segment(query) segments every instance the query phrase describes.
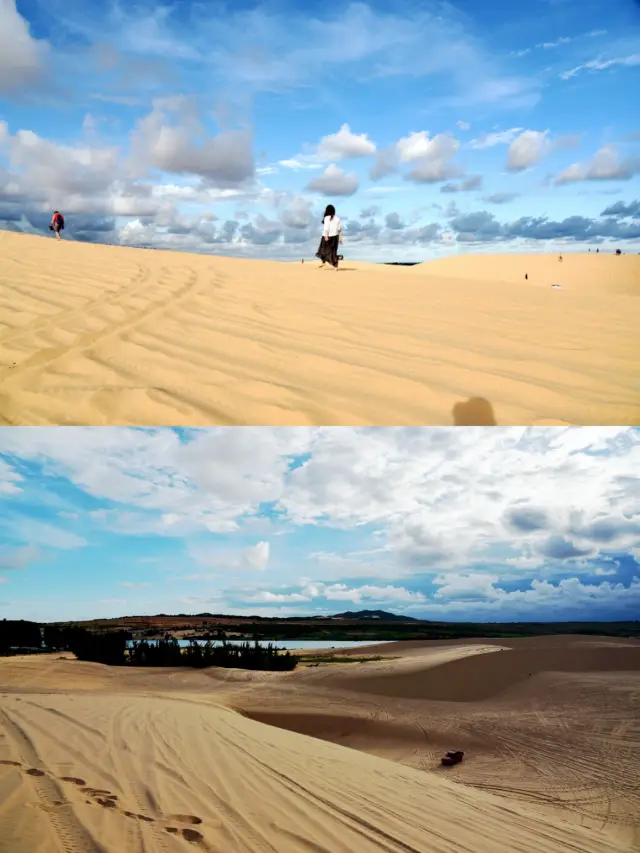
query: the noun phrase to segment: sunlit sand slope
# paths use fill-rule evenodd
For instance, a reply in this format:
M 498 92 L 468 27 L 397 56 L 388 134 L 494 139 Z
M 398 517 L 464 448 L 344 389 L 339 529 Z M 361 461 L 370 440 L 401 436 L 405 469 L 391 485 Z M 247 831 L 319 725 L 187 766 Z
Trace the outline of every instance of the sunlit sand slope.
M 12 694 L 3 696 L 0 714 L 0 850 L 7 853 L 62 852 L 71 853 L 128 853 L 201 850 L 211 853 L 354 853 L 392 853 L 494 853 L 508 841 L 509 853 L 609 853 L 621 849 L 612 839 L 553 819 L 544 820 L 524 807 L 376 757 L 257 723 L 194 698 L 79 693 L 75 695 Z
M 276 263 L 94 245 L 0 232 L 0 424 L 178 425 L 297 424 L 639 424 L 638 265 L 635 257 L 567 256 L 561 265 L 556 257 L 468 256 L 405 269 L 344 262 L 342 273 L 318 270 L 315 263 Z M 550 288 L 557 279 L 565 289 Z

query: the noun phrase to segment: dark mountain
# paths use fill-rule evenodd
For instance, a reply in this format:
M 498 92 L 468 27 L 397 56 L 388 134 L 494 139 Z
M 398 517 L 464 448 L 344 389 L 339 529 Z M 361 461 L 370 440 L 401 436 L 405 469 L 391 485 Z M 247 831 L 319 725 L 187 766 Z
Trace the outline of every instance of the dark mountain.
M 399 615 L 381 610 L 363 610 L 354 612 L 350 611 L 334 615 L 332 618 L 336 618 L 356 620 L 370 620 L 390 622 L 391 621 L 399 622 L 420 621 L 412 617 Z

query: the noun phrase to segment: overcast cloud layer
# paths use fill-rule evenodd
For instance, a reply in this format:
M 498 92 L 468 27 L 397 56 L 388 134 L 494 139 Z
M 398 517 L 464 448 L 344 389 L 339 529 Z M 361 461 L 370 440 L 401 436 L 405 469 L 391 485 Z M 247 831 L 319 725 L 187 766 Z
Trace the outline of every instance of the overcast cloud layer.
M 423 617 L 479 620 L 636 619 L 640 597 L 640 431 L 631 429 L 603 428 L 388 429 L 224 428 L 206 430 L 72 429 L 13 429 L 0 432 L 0 595 L 3 616 L 53 620 L 154 612 L 223 612 L 274 614 L 331 613 L 354 608 L 379 607 Z
M 554 251 L 560 249 L 640 250 L 640 128 L 629 105 L 640 86 L 640 11 L 635 0 L 622 0 L 608 8 L 604 22 L 600 0 L 576 4 L 535 0 L 526 7 L 483 0 L 473 6 L 435 3 L 388 5 L 377 3 L 257 5 L 177 2 L 157 6 L 149 1 L 90 3 L 85 0 L 0 0 L 0 228 L 46 234 L 53 208 L 65 212 L 69 239 L 287 259 L 314 254 L 324 205 L 333 201 L 346 222 L 346 254 L 364 260 L 419 260 L 461 251 Z

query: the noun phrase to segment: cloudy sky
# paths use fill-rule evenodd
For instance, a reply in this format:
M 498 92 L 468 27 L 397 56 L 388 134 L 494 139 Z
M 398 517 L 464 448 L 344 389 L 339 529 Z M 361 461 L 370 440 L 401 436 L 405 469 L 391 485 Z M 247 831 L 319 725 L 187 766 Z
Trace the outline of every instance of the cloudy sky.
M 383 608 L 425 618 L 478 621 L 639 618 L 640 595 L 640 431 L 630 428 L 569 428 L 419 429 L 413 428 L 221 428 L 203 430 L 79 428 L 14 428 L 0 433 L 0 617 L 49 620 L 164 612 L 218 612 L 298 615 L 342 612 L 347 609 Z
M 286 259 L 313 255 L 318 244 L 320 213 L 332 201 L 346 220 L 346 255 L 360 260 L 420 260 L 459 251 L 546 251 L 562 249 L 640 250 L 640 124 L 631 107 L 640 85 L 640 4 L 635 0 L 532 0 L 527 4 L 481 0 L 318 3 L 259 3 L 182 0 L 0 0 L 0 228 L 42 232 L 54 207 L 67 214 L 67 238 Z

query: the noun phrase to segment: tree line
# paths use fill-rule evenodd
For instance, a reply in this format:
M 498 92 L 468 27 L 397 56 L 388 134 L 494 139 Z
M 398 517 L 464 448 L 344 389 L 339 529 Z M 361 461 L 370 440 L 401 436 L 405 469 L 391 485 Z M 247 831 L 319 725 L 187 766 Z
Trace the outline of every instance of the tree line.
M 4 619 L 0 621 L 0 655 L 7 655 L 11 650 L 21 651 L 32 650 L 40 650 L 42 646 L 42 637 L 40 625 L 34 622 L 25 620 L 8 620 Z
M 103 632 L 92 632 L 77 626 L 45 626 L 43 634 L 44 644 L 48 650 L 69 651 L 75 654 L 77 659 L 117 666 L 156 667 L 176 667 L 180 666 L 202 668 L 211 666 L 260 670 L 276 670 L 285 671 L 294 669 L 299 659 L 288 652 L 280 653 L 276 647 L 270 644 L 266 647 L 246 642 L 238 646 L 224 642 L 218 647 L 209 642 L 203 645 L 194 641 L 184 648 L 180 646 L 178 640 L 168 636 L 156 642 L 150 642 L 146 640 L 132 641 L 130 632 L 122 630 Z

